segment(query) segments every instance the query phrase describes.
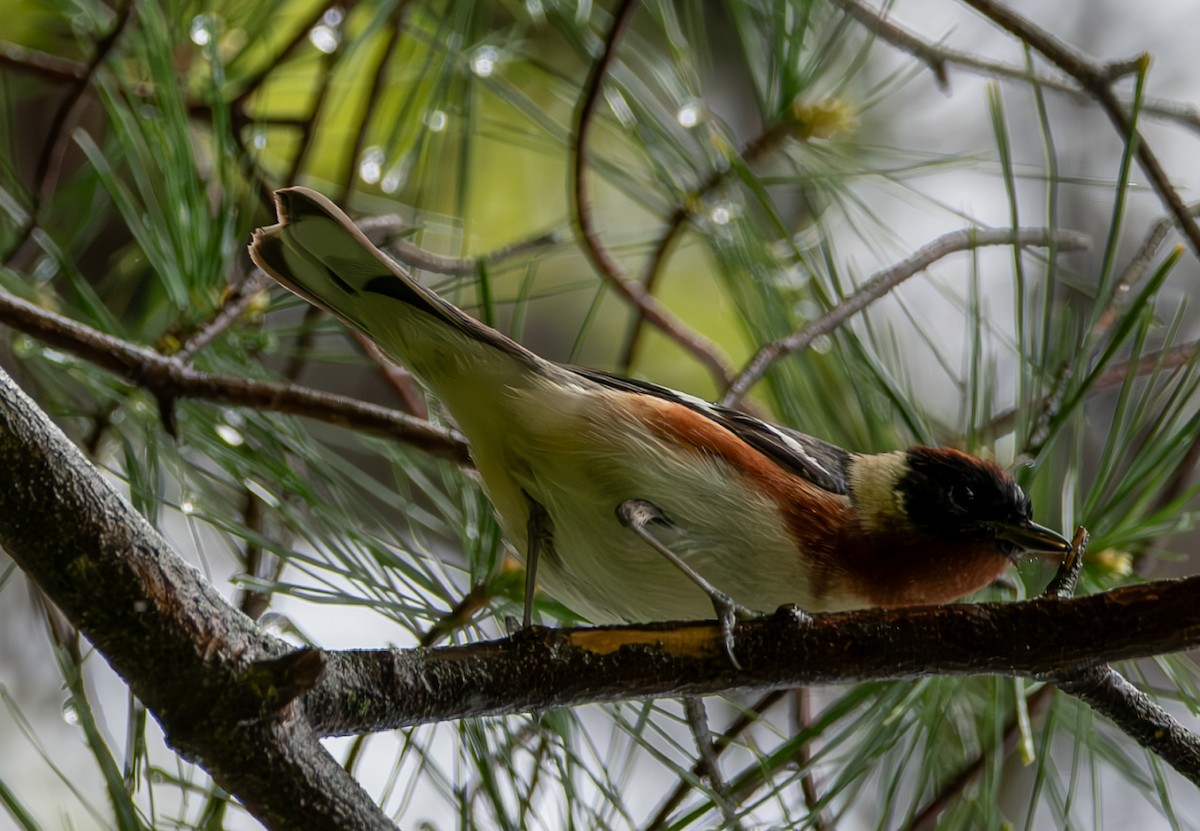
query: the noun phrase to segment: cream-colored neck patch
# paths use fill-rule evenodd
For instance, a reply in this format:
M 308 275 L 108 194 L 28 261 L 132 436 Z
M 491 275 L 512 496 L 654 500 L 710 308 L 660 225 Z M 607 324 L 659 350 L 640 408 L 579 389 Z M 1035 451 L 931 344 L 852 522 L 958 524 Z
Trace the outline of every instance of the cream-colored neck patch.
M 908 467 L 905 450 L 885 453 L 853 456 L 849 466 L 850 498 L 864 526 L 871 530 L 882 530 L 909 525 L 904 512 L 903 499 L 898 486 Z

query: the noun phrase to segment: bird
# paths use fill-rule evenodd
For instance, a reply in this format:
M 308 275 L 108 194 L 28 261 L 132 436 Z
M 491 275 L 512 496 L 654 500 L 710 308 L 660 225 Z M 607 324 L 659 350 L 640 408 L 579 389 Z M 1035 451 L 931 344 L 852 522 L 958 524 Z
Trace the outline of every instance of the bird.
M 989 461 L 946 447 L 917 446 L 880 453 L 858 453 L 786 427 L 655 384 L 546 360 L 437 295 L 367 239 L 347 215 L 322 194 L 303 186 L 275 191 L 278 223 L 255 231 L 249 251 L 253 262 L 283 287 L 364 333 L 387 354 L 413 372 L 443 406 L 469 443 L 471 457 L 508 540 L 527 567 L 524 624 L 530 624 L 535 585 L 586 621 L 599 624 L 708 619 L 715 608 L 730 646 L 733 616 L 790 604 L 806 613 L 943 604 L 956 601 L 993 582 L 1025 552 L 1067 553 L 1072 545 L 1058 533 L 1033 521 L 1030 499 L 1007 472 Z

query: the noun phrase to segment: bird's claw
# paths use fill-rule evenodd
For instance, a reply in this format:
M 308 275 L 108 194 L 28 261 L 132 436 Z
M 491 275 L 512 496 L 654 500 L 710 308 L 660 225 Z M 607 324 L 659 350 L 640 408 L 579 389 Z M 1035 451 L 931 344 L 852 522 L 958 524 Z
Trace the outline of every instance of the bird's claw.
M 724 650 L 735 669 L 741 670 L 742 666 L 735 656 L 735 626 L 738 621 L 752 620 L 761 617 L 762 614 L 736 602 L 731 596 L 715 590 L 710 592 L 710 599 L 713 605 L 722 633 Z

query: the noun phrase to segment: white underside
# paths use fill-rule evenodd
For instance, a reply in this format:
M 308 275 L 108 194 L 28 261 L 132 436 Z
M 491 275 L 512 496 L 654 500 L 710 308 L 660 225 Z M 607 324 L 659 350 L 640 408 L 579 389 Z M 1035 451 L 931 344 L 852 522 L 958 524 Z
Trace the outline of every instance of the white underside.
M 643 499 L 658 507 L 670 523 L 650 526 L 654 536 L 720 590 L 752 609 L 770 611 L 787 602 L 808 609 L 846 604 L 830 598 L 819 604 L 809 590 L 809 575 L 784 527 L 775 504 L 748 487 L 744 479 L 724 462 L 682 448 L 670 453 L 639 424 L 623 420 L 612 405 L 621 394 L 586 386 L 575 391 L 511 391 L 513 410 L 522 414 L 526 429 L 508 431 L 505 459 L 477 458 L 486 484 L 518 549 L 524 553 L 526 513 L 522 489 L 546 509 L 553 522 L 554 554 L 540 558 L 537 581 L 548 594 L 594 623 L 713 618 L 712 601 L 690 578 L 617 519 L 616 508 L 627 499 Z
M 616 509 L 626 499 L 643 499 L 658 507 L 671 524 L 652 527 L 655 536 L 721 591 L 751 609 L 770 611 L 788 602 L 813 611 L 850 607 L 853 599 L 812 595 L 808 572 L 782 522 L 776 505 L 753 489 L 727 463 L 684 448 L 669 451 L 642 425 L 623 416 L 615 404 L 625 396 L 547 363 L 544 370 L 557 378 L 550 382 L 492 346 L 462 341 L 458 334 L 404 309 L 389 308 L 369 329 L 430 384 L 470 441 L 474 460 L 507 535 L 519 557 L 524 560 L 529 509 L 526 494 L 545 508 L 553 524 L 553 553 L 541 556 L 536 577 L 540 588 L 585 619 L 597 623 L 713 618 L 713 603 L 693 581 L 617 519 Z

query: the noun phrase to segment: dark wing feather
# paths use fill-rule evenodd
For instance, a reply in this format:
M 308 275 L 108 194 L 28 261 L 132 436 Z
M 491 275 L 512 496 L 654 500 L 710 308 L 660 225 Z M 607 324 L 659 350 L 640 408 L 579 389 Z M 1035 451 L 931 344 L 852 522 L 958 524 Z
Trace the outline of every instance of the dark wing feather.
M 570 370 L 600 385 L 627 392 L 650 395 L 682 405 L 712 420 L 731 432 L 782 467 L 833 493 L 848 495 L 848 467 L 851 454 L 840 447 L 785 427 L 767 422 L 744 413 L 704 401 L 652 383 L 627 378 L 595 370 L 571 366 Z

